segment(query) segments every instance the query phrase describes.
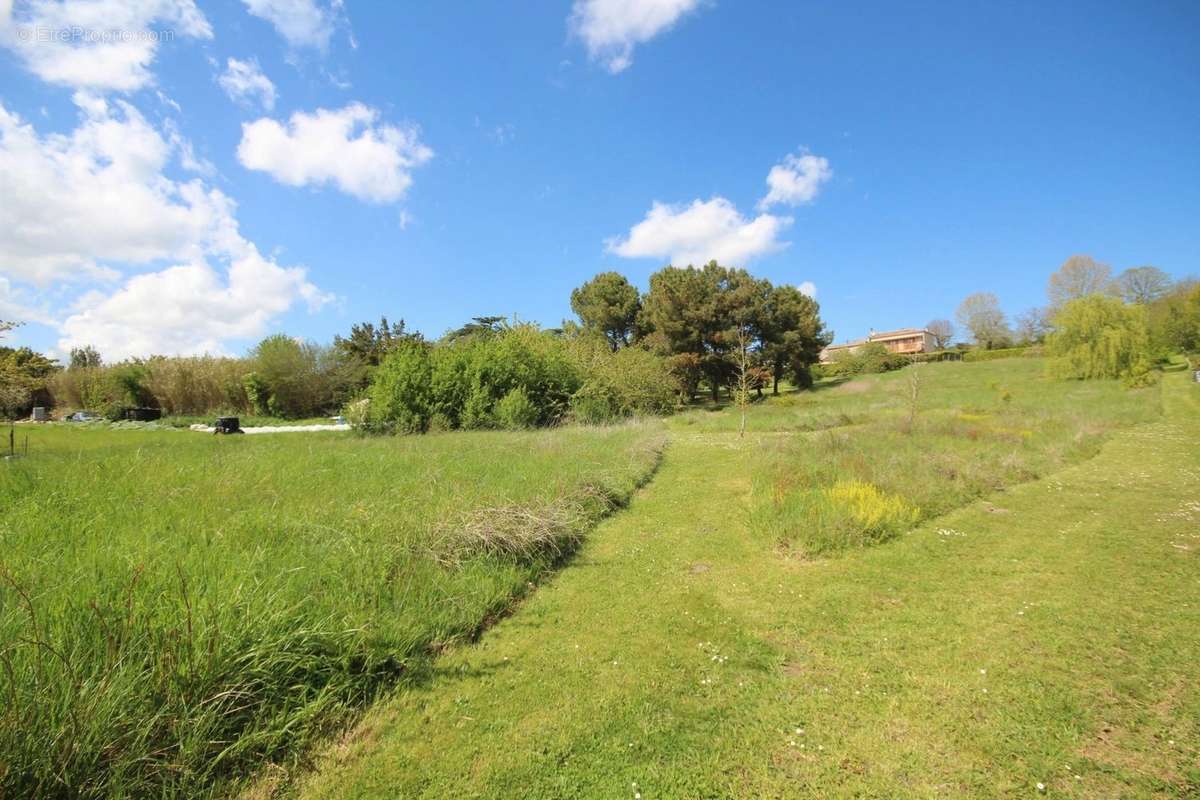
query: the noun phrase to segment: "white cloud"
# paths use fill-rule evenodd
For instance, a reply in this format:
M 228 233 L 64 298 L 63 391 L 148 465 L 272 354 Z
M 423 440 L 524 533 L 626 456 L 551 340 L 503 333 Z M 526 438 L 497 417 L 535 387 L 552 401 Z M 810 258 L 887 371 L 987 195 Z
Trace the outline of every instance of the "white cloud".
M 264 171 L 283 184 L 294 186 L 333 184 L 342 191 L 365 201 L 381 203 L 399 200 L 412 183 L 411 170 L 432 158 L 434 152 L 419 141 L 419 131 L 414 127 L 401 127 L 379 123 L 379 112 L 360 103 L 353 103 L 339 110 L 319 109 L 311 114 L 296 111 L 284 125 L 267 117 L 243 125 L 242 139 L 237 150 L 239 161 L 248 169 Z
M 706 201 L 696 200 L 686 206 L 674 206 L 655 202 L 643 220 L 632 227 L 625 239 L 612 239 L 607 243 L 608 251 L 627 258 L 661 258 L 681 266 L 686 264 L 699 265 L 715 259 L 726 265 L 740 266 L 759 256 L 777 251 L 788 245 L 778 239 L 783 230 L 792 223 L 792 219 L 764 213 L 752 219 L 744 217 L 729 200 L 719 196 Z
M 141 264 L 159 259 L 189 257 L 201 249 L 226 209 L 227 199 L 219 192 L 205 190 L 199 182 L 175 183 L 161 174 L 175 150 L 134 108 L 120 101 L 110 110 L 106 103 L 85 101 L 83 122 L 71 134 L 39 136 L 33 127 L 0 106 L 0 197 L 6 198 L 0 205 L 0 272 L 41 286 L 56 281 L 115 276 L 102 262 L 113 261 Z
M 134 91 L 154 82 L 150 68 L 160 44 L 182 37 L 212 39 L 211 25 L 191 0 L 33 0 L 20 6 L 20 14 L 0 15 L 0 44 L 14 51 L 29 70 L 45 81 L 63 86 L 101 91 Z
M 235 102 L 248 104 L 256 102 L 269 111 L 274 108 L 276 97 L 276 88 L 272 81 L 263 73 L 256 60 L 242 61 L 229 57 L 226 69 L 218 78 L 218 83 Z
M 59 349 L 94 343 L 110 358 L 161 353 L 220 351 L 225 340 L 261 335 L 274 317 L 303 300 L 313 309 L 332 299 L 307 280 L 304 269 L 279 266 L 239 234 L 233 200 L 198 179 L 178 183 L 162 172 L 174 157 L 189 159 L 173 129 L 165 137 L 125 102 L 109 104 L 81 95 L 82 122 L 71 134 L 41 136 L 29 125 L 0 105 L 0 252 L 0 309 L 17 309 L 20 318 L 48 323 L 61 318 Z M 52 313 L 50 303 L 61 304 L 68 291 L 87 290 L 67 312 Z M 162 261 L 176 261 L 176 266 L 129 276 L 128 271 L 155 267 Z
M 782 162 L 772 167 L 767 177 L 769 192 L 758 204 L 760 211 L 777 204 L 798 205 L 813 202 L 823 184 L 832 178 L 832 172 L 827 159 L 807 153 L 798 156 L 790 154 L 786 156 Z
M 297 299 L 304 299 L 315 309 L 328 299 L 307 280 L 304 269 L 281 267 L 251 249 L 230 263 L 226 277 L 203 260 L 132 277 L 120 289 L 109 295 L 94 292 L 84 296 L 61 326 L 60 352 L 90 343 L 109 360 L 153 354 L 217 354 L 225 352 L 224 343 L 231 339 L 248 339 L 264 335 L 272 319 L 290 308 Z
M 168 118 L 163 120 L 163 129 L 167 136 L 167 140 L 178 155 L 180 164 L 185 170 L 210 178 L 217 174 L 216 167 L 208 160 L 196 155 L 191 141 L 182 135 L 174 121 Z
M 340 2 L 335 4 L 333 8 L 327 8 L 314 0 L 244 0 L 249 13 L 269 22 L 292 47 L 312 47 L 324 50 L 327 46 L 333 29 L 335 10 L 340 8 Z
M 646 42 L 670 28 L 682 17 L 702 5 L 704 0 L 575 0 L 568 23 L 569 30 L 584 42 L 592 59 L 599 61 L 613 74 L 619 73 L 631 65 L 634 46 Z
M 801 293 L 811 298 L 815 299 L 817 294 L 817 289 L 814 283 L 810 281 L 804 281 L 797 287 L 800 292 Z

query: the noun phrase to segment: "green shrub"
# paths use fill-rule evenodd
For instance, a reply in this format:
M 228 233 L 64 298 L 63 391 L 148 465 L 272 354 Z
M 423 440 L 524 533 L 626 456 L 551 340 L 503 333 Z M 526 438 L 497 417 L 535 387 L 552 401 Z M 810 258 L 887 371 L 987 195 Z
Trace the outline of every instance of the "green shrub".
M 1025 355 L 1029 348 L 1025 346 L 1019 346 L 1017 347 L 995 349 L 973 349 L 963 354 L 962 360 L 966 362 L 977 362 L 994 360 L 1021 356 Z
M 425 430 L 435 414 L 440 427 L 452 428 L 524 427 L 553 424 L 567 414 L 571 397 L 582 383 L 582 375 L 564 340 L 529 325 L 519 325 L 497 331 L 460 337 L 432 346 L 407 340 L 395 345 L 375 374 L 368 394 L 372 400 L 371 425 L 376 428 L 412 433 Z M 502 411 L 498 406 L 508 398 Z
M 349 376 L 341 375 L 339 356 L 332 349 L 309 342 L 302 342 L 282 334 L 276 334 L 265 339 L 255 347 L 250 356 L 255 371 L 265 386 L 267 394 L 267 408 L 273 415 L 296 418 L 307 417 L 334 410 L 344 402 Z
M 430 392 L 432 369 L 428 344 L 408 338 L 398 343 L 384 359 L 375 373 L 368 394 L 370 402 L 368 417 L 371 426 L 379 430 L 392 430 L 403 433 L 417 433 L 426 430 L 430 414 Z
M 605 386 L 597 382 L 588 381 L 571 398 L 571 415 L 575 421 L 586 424 L 605 424 L 615 421 L 619 416 L 619 411 L 612 395 L 607 391 Z
M 574 352 L 581 372 L 585 377 L 583 384 L 571 398 L 571 415 L 580 422 L 598 424 L 633 416 L 651 416 L 668 414 L 676 407 L 681 389 L 673 374 L 670 360 L 639 347 L 627 347 L 614 352 L 592 340 L 582 339 L 574 344 Z
M 873 342 L 864 346 L 857 355 L 861 363 L 860 373 L 875 374 L 900 369 L 910 364 L 907 356 L 889 351 L 883 343 Z
M 26 417 L 34 406 L 50 406 L 53 399 L 50 388 L 56 374 L 60 369 L 57 363 L 26 347 L 16 348 L 0 347 L 0 416 Z
M 1164 355 L 1175 353 L 1200 354 L 1200 283 L 1192 279 L 1182 281 L 1166 296 L 1154 302 L 1149 308 L 1149 323 L 1153 341 L 1157 350 Z
M 463 406 L 460 418 L 461 427 L 468 429 L 476 429 L 492 427 L 494 423 L 493 404 L 490 393 L 484 387 L 477 387 L 472 390 Z
M 835 353 L 831 361 L 821 365 L 821 377 L 829 377 L 881 373 L 902 368 L 911 363 L 908 356 L 889 351 L 885 345 L 879 342 L 870 342 L 852 350 L 840 350 Z
M 249 372 L 243 378 L 243 385 L 245 394 L 248 400 L 250 410 L 256 415 L 266 415 L 269 397 L 268 387 L 261 377 L 255 372 Z
M 518 430 L 532 428 L 539 422 L 539 410 L 530 399 L 523 388 L 519 386 L 512 389 L 496 403 L 494 416 L 497 423 L 500 427 L 510 430 Z

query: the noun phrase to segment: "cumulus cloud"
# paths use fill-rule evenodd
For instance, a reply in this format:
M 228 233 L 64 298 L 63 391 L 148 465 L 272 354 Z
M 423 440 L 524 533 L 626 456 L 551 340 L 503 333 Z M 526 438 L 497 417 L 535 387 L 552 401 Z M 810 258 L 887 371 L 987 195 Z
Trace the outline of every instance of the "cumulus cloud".
M 798 155 L 788 154 L 781 163 L 773 166 L 767 177 L 769 192 L 758 204 L 759 209 L 764 210 L 775 204 L 797 205 L 810 203 L 815 199 L 823 184 L 832 178 L 832 170 L 827 159 L 807 153 Z
M 0 14 L 0 44 L 14 51 L 28 69 L 44 81 L 63 86 L 101 91 L 133 91 L 153 83 L 150 67 L 161 43 L 181 36 L 208 40 L 213 36 L 210 24 L 192 0 L 33 0 L 23 4 L 9 16 Z
M 248 339 L 265 334 L 272 319 L 290 308 L 297 299 L 303 299 L 314 309 L 329 299 L 307 280 L 304 269 L 281 267 L 249 248 L 242 256 L 231 261 L 225 276 L 204 261 L 170 267 L 163 270 L 134 276 L 112 294 L 93 292 L 84 296 L 63 323 L 58 348 L 63 352 L 87 344 L 94 346 L 110 360 L 153 354 L 221 354 L 229 339 Z
M 256 103 L 268 110 L 274 109 L 276 97 L 276 88 L 272 81 L 263 73 L 256 60 L 241 61 L 234 58 L 228 58 L 226 69 L 218 78 L 218 83 L 235 102 L 246 104 Z
M 40 285 L 65 280 L 114 277 L 113 271 L 102 262 L 117 261 L 138 264 L 166 258 L 189 257 L 200 251 L 223 215 L 227 214 L 227 199 L 219 192 L 208 192 L 199 182 L 175 183 L 161 174 L 175 150 L 134 108 L 120 101 L 111 108 L 102 101 L 84 106 L 85 119 L 71 134 L 40 136 L 33 127 L 0 105 L 0 198 L 0 272 Z
M 244 0 L 249 13 L 270 23 L 283 38 L 293 47 L 311 47 L 324 50 L 327 46 L 333 29 L 336 10 L 342 5 L 338 1 L 331 7 L 326 7 L 313 0 Z
M 668 30 L 682 17 L 702 5 L 704 0 L 575 0 L 568 23 L 569 31 L 584 42 L 592 59 L 601 62 L 613 75 L 631 66 L 634 47 Z
M 284 124 L 266 117 L 243 125 L 242 138 L 237 151 L 238 159 L 246 168 L 266 172 L 278 181 L 289 186 L 321 186 L 332 184 L 343 192 L 368 202 L 383 203 L 399 200 L 412 183 L 411 171 L 432 158 L 434 152 L 420 141 L 418 129 L 412 126 L 402 127 L 379 123 L 379 112 L 360 103 L 353 103 L 339 110 L 319 109 L 313 113 L 296 112 Z
M 282 266 L 265 257 L 239 233 L 233 200 L 200 180 L 172 181 L 163 171 L 173 158 L 186 159 L 173 133 L 165 137 L 128 104 L 98 102 L 82 96 L 80 125 L 70 134 L 39 135 L 33 127 L 0 105 L 0 222 L 0 308 L 28 321 L 60 322 L 60 350 L 94 343 L 110 358 L 157 353 L 220 351 L 225 340 L 263 334 L 270 320 L 301 300 L 314 309 L 331 299 L 308 281 L 303 268 Z M 53 312 L 50 306 L 71 290 L 86 290 L 67 311 Z M 163 261 L 176 265 L 158 270 Z
M 779 240 L 782 231 L 793 222 L 790 218 L 764 213 L 752 219 L 745 218 L 729 200 L 719 196 L 706 201 L 696 200 L 686 206 L 676 206 L 655 202 L 643 220 L 632 227 L 625 238 L 608 240 L 608 251 L 627 258 L 661 258 L 677 265 L 698 265 L 714 260 L 731 265 L 742 265 L 760 256 L 783 249 L 788 244 Z
M 817 294 L 817 289 L 814 283 L 810 281 L 804 281 L 796 288 L 803 294 L 811 298 L 815 299 Z

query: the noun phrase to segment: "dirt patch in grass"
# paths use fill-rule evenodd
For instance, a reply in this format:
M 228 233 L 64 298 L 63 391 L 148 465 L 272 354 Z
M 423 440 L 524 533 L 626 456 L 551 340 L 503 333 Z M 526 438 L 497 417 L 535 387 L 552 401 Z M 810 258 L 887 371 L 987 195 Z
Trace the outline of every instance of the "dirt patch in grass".
M 1187 732 L 1177 730 L 1178 721 L 1187 718 L 1187 695 L 1193 688 L 1183 681 L 1177 681 L 1164 691 L 1160 699 L 1146 708 L 1146 724 L 1135 728 L 1107 722 L 1077 751 L 1079 756 L 1091 762 L 1103 773 L 1115 769 L 1144 776 L 1178 790 L 1180 796 L 1193 796 L 1187 792 L 1195 789 L 1184 776 L 1172 768 L 1171 759 L 1163 757 L 1161 749 L 1190 746 L 1183 742 L 1176 742 L 1173 736 L 1187 737 Z M 1112 795 L 1118 794 L 1114 785 Z
M 1165 760 L 1145 753 L 1141 747 L 1137 736 L 1122 727 L 1105 724 L 1090 741 L 1077 751 L 1080 756 L 1095 765 L 1101 774 L 1115 769 L 1124 772 L 1144 775 L 1175 787 L 1181 783 L 1181 777 L 1168 766 Z M 1112 796 L 1117 794 L 1115 785 Z

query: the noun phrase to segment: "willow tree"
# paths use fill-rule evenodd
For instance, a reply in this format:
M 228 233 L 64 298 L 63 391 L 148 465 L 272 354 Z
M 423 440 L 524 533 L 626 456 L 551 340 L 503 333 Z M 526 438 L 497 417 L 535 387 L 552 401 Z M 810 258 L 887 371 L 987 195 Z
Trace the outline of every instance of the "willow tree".
M 1060 377 L 1078 379 L 1121 378 L 1132 381 L 1148 374 L 1150 366 L 1150 342 L 1145 307 L 1126 304 L 1114 297 L 1094 294 L 1068 301 L 1054 316 L 1054 332 L 1048 337 L 1047 342 L 1053 372 Z

